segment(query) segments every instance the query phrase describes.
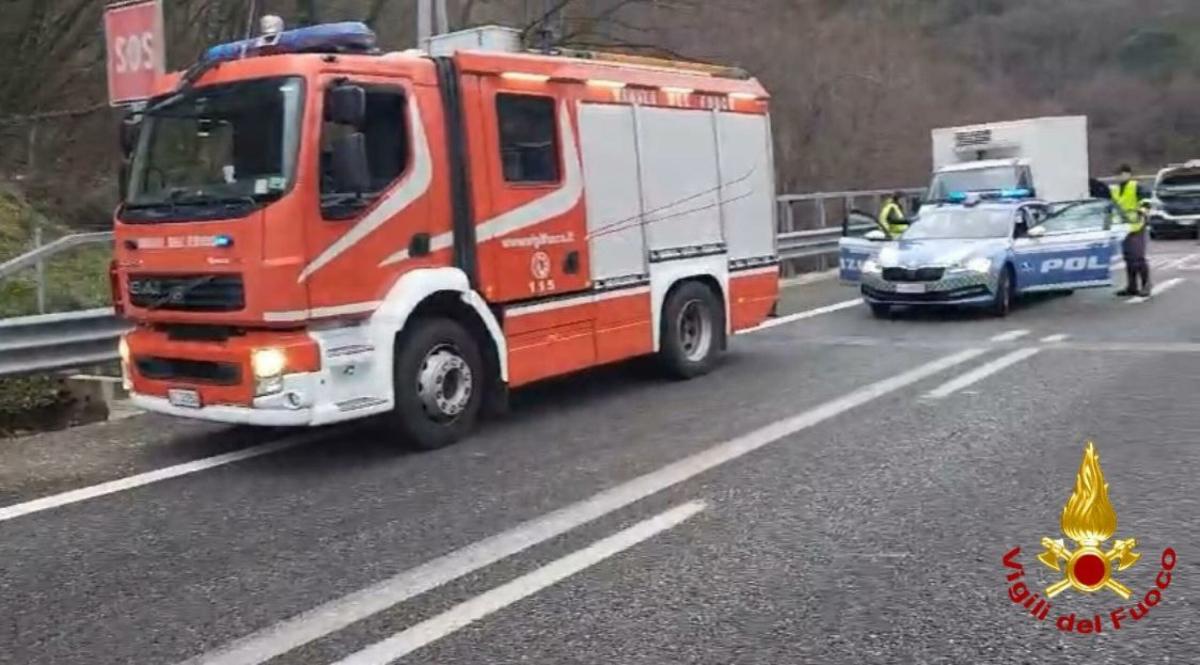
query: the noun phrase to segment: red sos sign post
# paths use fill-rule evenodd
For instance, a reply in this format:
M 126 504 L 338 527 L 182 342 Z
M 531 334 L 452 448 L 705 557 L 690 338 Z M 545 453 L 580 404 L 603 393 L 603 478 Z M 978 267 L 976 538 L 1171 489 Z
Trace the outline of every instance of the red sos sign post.
M 120 106 L 143 101 L 153 96 L 155 81 L 165 73 L 165 45 L 163 15 L 161 0 L 133 0 L 106 6 L 104 18 L 107 48 L 107 64 L 109 99 L 111 105 Z

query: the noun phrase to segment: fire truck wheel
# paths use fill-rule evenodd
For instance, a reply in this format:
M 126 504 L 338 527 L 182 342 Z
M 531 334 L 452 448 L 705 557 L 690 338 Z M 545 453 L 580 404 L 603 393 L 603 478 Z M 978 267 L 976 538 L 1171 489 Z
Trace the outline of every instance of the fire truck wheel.
M 394 383 L 395 391 L 394 419 L 406 442 L 420 450 L 432 450 L 452 444 L 469 434 L 477 421 L 487 384 L 483 363 L 477 343 L 463 326 L 450 319 L 417 319 L 397 343 Z
M 660 359 L 669 373 L 677 378 L 688 379 L 710 372 L 716 364 L 722 347 L 725 328 L 722 304 L 710 288 L 698 282 L 687 282 L 671 293 L 664 306 L 661 327 Z

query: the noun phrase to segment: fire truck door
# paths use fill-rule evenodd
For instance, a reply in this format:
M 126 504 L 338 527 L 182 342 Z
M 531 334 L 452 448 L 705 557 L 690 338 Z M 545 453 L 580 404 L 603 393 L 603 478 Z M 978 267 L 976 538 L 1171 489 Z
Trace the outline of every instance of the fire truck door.
M 539 84 L 536 90 L 498 77 L 481 78 L 475 101 L 479 108 L 477 129 L 483 140 L 472 140 L 473 157 L 487 169 L 475 168 L 476 205 L 476 230 L 481 288 L 491 302 L 513 302 L 549 298 L 589 289 L 591 284 L 583 199 L 584 185 L 572 105 L 555 93 L 560 91 L 554 83 Z M 465 94 L 470 110 L 472 94 Z

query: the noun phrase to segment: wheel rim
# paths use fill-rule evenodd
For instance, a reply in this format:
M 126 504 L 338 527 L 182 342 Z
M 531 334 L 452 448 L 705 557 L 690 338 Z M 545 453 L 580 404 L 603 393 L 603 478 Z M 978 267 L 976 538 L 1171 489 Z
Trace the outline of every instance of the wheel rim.
M 699 299 L 689 301 L 682 307 L 678 315 L 676 328 L 678 332 L 679 344 L 686 359 L 693 362 L 699 361 L 706 357 L 712 345 L 714 335 L 712 319 L 708 314 L 708 307 Z
M 463 413 L 470 401 L 473 393 L 473 374 L 468 364 L 456 348 L 450 345 L 441 345 L 430 350 L 422 362 L 417 378 L 417 392 L 424 411 L 432 420 L 442 423 L 453 422 Z

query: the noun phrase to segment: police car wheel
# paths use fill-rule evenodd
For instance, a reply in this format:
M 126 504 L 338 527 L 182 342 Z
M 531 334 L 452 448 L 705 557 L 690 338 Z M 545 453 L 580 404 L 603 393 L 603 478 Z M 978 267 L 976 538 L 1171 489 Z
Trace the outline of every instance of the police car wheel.
M 886 304 L 878 304 L 872 303 L 870 306 L 871 312 L 874 317 L 883 319 L 890 318 L 892 311 L 891 306 Z
M 710 372 L 716 365 L 725 340 L 725 321 L 722 303 L 709 287 L 701 283 L 692 281 L 682 284 L 669 295 L 664 305 L 661 322 L 659 360 L 669 375 L 678 379 L 690 379 Z
M 994 316 L 1002 318 L 1007 316 L 1011 311 L 1012 303 L 1013 277 L 1011 268 L 1006 266 L 1001 273 L 999 279 L 996 290 L 990 310 Z
M 481 353 L 475 340 L 463 326 L 453 320 L 440 318 L 414 320 L 397 341 L 394 374 L 395 406 L 391 420 L 405 443 L 418 450 L 431 450 L 448 446 L 467 436 L 475 426 L 481 407 L 486 383 Z

